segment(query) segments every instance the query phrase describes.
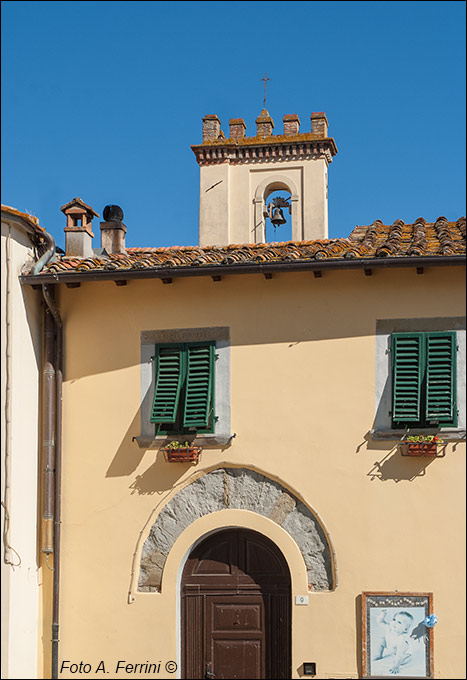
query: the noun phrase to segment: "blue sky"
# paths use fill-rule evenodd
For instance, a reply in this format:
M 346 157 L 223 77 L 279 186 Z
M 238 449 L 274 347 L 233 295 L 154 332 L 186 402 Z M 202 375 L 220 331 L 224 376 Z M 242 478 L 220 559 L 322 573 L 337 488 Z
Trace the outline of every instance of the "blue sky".
M 329 237 L 347 237 L 356 224 L 370 224 L 373 220 L 413 222 L 419 215 L 431 222 L 441 215 L 453 221 L 465 213 L 465 2 L 278 2 L 76 2 L 4 1 L 2 7 L 2 203 L 36 215 L 62 248 L 64 244 L 62 205 L 78 195 L 101 215 L 105 204 L 118 204 L 124 209 L 128 246 L 194 245 L 198 238 L 199 169 L 189 145 L 201 143 L 203 115 L 217 113 L 227 134 L 229 118 L 244 117 L 248 134 L 255 134 L 255 120 L 263 105 L 263 73 L 269 74 L 267 107 L 275 122 L 275 133 L 281 133 L 283 114 L 298 113 L 302 131 L 309 131 L 311 111 L 325 111 L 339 151 L 329 169 Z

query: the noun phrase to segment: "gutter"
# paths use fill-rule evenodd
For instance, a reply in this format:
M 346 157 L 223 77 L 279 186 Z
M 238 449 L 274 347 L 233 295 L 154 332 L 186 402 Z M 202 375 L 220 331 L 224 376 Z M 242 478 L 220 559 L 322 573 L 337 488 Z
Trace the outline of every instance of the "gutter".
M 31 275 L 38 275 L 45 265 L 52 259 L 55 254 L 55 242 L 52 236 L 48 232 L 44 231 L 40 236 L 46 241 L 47 249 L 39 259 L 34 265 L 31 271 Z
M 21 283 L 29 285 L 36 285 L 46 283 L 72 283 L 108 280 L 112 281 L 142 279 L 165 279 L 186 277 L 213 276 L 223 276 L 245 274 L 267 274 L 314 271 L 361 269 L 368 270 L 400 268 L 417 268 L 443 266 L 460 266 L 465 265 L 466 259 L 464 255 L 454 255 L 450 256 L 430 256 L 377 258 L 331 259 L 281 262 L 199 265 L 172 267 L 163 266 L 141 269 L 96 270 L 53 272 L 36 275 L 32 272 L 21 276 Z
M 42 295 L 45 302 L 44 319 L 42 405 L 42 450 L 43 480 L 42 533 L 41 550 L 47 557 L 53 553 L 52 635 L 52 669 L 51 678 L 55 680 L 58 676 L 59 614 L 61 491 L 62 425 L 63 338 L 63 324 L 55 300 L 55 288 L 41 278 Z M 55 256 L 55 241 L 49 233 L 44 232 L 42 236 L 46 240 L 47 249 L 35 264 L 30 274 L 37 279 L 42 269 Z

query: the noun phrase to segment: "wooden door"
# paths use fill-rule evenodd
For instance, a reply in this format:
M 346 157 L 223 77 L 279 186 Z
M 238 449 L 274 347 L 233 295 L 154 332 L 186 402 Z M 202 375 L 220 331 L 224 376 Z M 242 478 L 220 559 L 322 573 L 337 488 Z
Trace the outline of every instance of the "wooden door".
M 212 535 L 195 548 L 187 561 L 182 578 L 182 604 L 183 678 L 220 678 L 241 679 L 290 678 L 290 617 L 291 611 L 290 588 L 290 574 L 284 558 L 276 546 L 268 539 L 256 532 L 237 529 L 229 529 Z

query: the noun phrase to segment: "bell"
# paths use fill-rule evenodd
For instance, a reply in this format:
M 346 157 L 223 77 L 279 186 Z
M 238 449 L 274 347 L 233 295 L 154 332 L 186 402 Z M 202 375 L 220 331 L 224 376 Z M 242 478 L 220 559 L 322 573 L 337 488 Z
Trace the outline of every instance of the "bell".
M 271 221 L 274 226 L 275 227 L 286 223 L 286 219 L 285 219 L 283 214 L 281 208 L 277 207 L 273 209 L 273 210 L 271 218 Z

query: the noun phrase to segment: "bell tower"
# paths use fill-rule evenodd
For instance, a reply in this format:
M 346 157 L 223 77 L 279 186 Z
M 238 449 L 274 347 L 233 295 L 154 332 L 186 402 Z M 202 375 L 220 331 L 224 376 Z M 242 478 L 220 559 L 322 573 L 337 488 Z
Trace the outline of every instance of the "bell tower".
M 274 122 L 268 111 L 264 108 L 256 120 L 256 136 L 246 136 L 246 125 L 242 117 L 229 120 L 229 137 L 225 138 L 218 115 L 208 115 L 203 118 L 203 143 L 191 147 L 200 167 L 199 245 L 203 246 L 266 242 L 266 219 L 273 217 L 280 224 L 281 211 L 290 210 L 293 241 L 328 239 L 327 180 L 328 165 L 337 151 L 334 139 L 328 136 L 328 122 L 324 112 L 311 113 L 311 132 L 300 132 L 300 120 L 296 114 L 283 115 L 283 134 L 273 134 Z M 290 203 L 267 204 L 269 196 L 278 190 L 290 193 Z M 284 240 L 278 231 L 278 240 Z

